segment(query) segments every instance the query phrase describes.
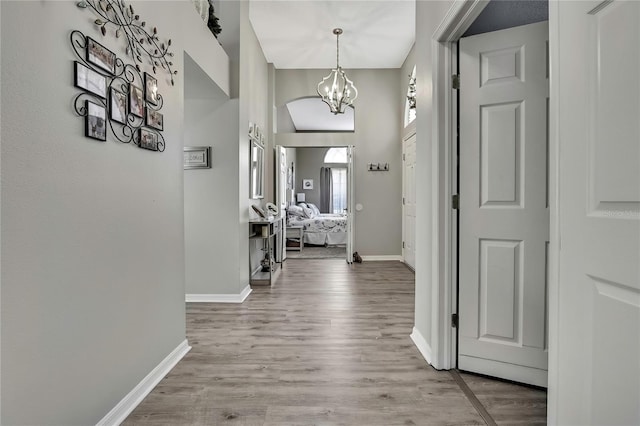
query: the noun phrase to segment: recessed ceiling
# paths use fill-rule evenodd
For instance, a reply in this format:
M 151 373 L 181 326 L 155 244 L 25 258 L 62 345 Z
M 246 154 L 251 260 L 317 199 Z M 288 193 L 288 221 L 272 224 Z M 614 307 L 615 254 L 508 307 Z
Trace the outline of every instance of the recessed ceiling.
M 414 43 L 415 35 L 415 0 L 377 0 L 355 1 L 350 0 L 332 1 L 310 0 L 251 0 L 250 5 L 250 20 L 267 60 L 279 69 L 319 69 L 335 67 L 336 61 L 336 38 L 331 31 L 337 27 L 342 28 L 344 32 L 340 37 L 340 65 L 345 69 L 368 68 L 400 68 Z
M 288 110 L 296 131 L 314 131 L 337 132 L 353 132 L 355 127 L 354 111 L 353 107 L 346 107 L 345 113 L 335 115 L 331 113 L 327 105 L 318 97 L 313 97 L 309 98 L 303 98 L 289 102 L 286 106 Z

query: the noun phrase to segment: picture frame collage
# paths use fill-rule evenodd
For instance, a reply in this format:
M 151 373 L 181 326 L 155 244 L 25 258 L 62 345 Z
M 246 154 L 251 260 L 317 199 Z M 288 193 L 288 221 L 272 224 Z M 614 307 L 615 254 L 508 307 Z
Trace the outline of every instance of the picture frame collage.
M 89 36 L 82 35 L 85 44 L 75 42 L 84 52 L 75 50 L 81 61 L 74 61 L 74 86 L 85 91 L 76 97 L 76 101 L 85 93 L 91 98 L 83 101 L 84 111 L 77 111 L 85 116 L 85 136 L 100 141 L 107 141 L 107 125 L 114 131 L 113 123 L 117 123 L 123 127 L 129 127 L 131 131 L 122 132 L 126 137 L 115 136 L 124 143 L 133 141 L 141 148 L 153 151 L 164 151 L 164 140 L 159 132 L 164 131 L 164 117 L 160 110 L 162 106 L 162 98 L 158 91 L 158 79 L 145 71 L 142 76 L 132 66 L 123 64 L 112 51 Z M 74 41 L 72 34 L 72 46 Z

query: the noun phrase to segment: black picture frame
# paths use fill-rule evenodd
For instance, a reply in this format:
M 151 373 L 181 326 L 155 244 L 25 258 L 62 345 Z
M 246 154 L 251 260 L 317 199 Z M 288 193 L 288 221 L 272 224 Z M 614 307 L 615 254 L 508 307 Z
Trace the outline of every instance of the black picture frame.
M 144 111 L 145 107 L 143 95 L 143 90 L 139 87 L 133 84 L 129 84 L 129 110 L 130 114 L 134 115 L 141 118 L 144 118 Z
M 86 99 L 85 104 L 86 111 L 85 132 L 85 136 L 94 139 L 101 141 L 106 141 L 107 126 L 106 109 L 103 105 L 97 104 Z
M 158 99 L 157 97 L 158 93 L 158 86 L 157 79 L 149 74 L 145 72 L 144 75 L 144 80 L 145 90 L 144 88 L 145 96 L 145 101 L 153 105 L 158 105 Z
M 87 62 L 97 66 L 113 75 L 116 69 L 116 54 L 90 37 L 87 37 L 86 56 Z
M 158 151 L 158 135 L 150 130 L 143 128 L 139 128 L 139 147 L 145 149 L 154 151 Z
M 106 100 L 107 92 L 107 77 L 87 67 L 79 62 L 74 61 L 74 85 L 79 88 L 95 95 Z
M 127 108 L 128 100 L 126 94 L 112 87 L 110 90 L 109 108 L 111 120 L 123 124 L 127 124 Z
M 150 108 L 146 109 L 145 125 L 160 131 L 164 130 L 163 127 L 163 114 L 157 111 Z

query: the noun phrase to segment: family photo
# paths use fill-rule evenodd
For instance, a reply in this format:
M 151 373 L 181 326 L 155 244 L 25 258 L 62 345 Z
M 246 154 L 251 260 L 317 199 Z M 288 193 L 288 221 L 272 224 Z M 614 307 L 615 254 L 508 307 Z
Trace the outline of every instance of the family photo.
M 106 111 L 104 107 L 96 104 L 87 100 L 86 103 L 87 114 L 86 123 L 86 136 L 97 140 L 106 141 Z
M 106 77 L 90 69 L 78 62 L 75 62 L 75 86 L 85 90 L 102 98 L 106 98 L 107 84 Z
M 139 137 L 140 142 L 139 147 L 150 150 L 157 151 L 158 147 L 158 139 L 156 134 L 148 130 L 140 128 L 140 132 Z
M 89 37 L 87 37 L 87 61 L 113 74 L 115 73 L 116 63 L 116 55 L 108 49 Z
M 130 99 L 130 113 L 139 117 L 144 117 L 144 105 L 143 94 L 142 89 L 132 84 L 130 86 L 130 91 L 129 95 Z
M 158 130 L 163 130 L 163 114 L 157 111 L 147 108 L 146 113 L 147 111 L 146 118 L 146 125 Z
M 110 109 L 110 113 L 111 119 L 122 124 L 126 124 L 127 113 L 126 108 L 127 108 L 126 95 L 123 93 L 113 88 L 111 90 Z

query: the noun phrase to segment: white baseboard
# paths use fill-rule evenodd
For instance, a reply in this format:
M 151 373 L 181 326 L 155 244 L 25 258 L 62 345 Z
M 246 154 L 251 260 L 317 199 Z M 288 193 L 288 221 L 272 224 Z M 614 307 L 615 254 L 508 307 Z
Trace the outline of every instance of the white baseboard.
M 364 261 L 403 261 L 403 259 L 401 255 L 363 255 L 361 256 L 363 260 Z
M 97 426 L 120 425 L 126 418 L 154 388 L 173 368 L 191 349 L 186 339 L 163 360 L 137 385 L 104 417 L 97 423 Z
M 424 336 L 420 333 L 421 332 L 414 327 L 410 337 L 426 361 L 431 365 L 432 363 L 432 351 Z
M 252 291 L 251 287 L 248 285 L 238 294 L 186 294 L 186 302 L 213 303 L 243 303 Z

